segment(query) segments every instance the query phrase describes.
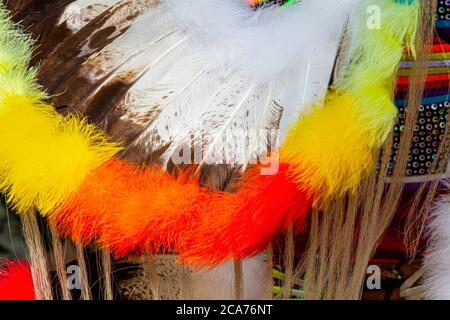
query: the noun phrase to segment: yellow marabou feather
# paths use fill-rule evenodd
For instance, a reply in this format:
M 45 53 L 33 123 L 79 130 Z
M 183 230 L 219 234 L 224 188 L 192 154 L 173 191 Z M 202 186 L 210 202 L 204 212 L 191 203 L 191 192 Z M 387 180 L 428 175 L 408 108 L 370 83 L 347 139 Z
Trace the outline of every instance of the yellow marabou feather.
M 361 2 L 359 10 L 363 12 L 372 7 L 379 8 L 380 18 L 379 24 L 368 25 L 368 15 L 361 14 L 356 16 L 350 25 L 350 31 L 353 35 L 346 56 L 347 64 L 337 80 L 336 84 L 339 89 L 356 96 L 361 100 L 360 112 L 362 117 L 366 119 L 372 131 L 371 139 L 379 139 L 378 144 L 382 144 L 391 130 L 396 115 L 392 100 L 393 83 L 405 48 L 409 49 L 414 56 L 414 45 L 419 24 L 420 0 L 366 0 Z
M 371 29 L 367 28 L 367 16 L 360 14 L 351 24 L 350 33 L 352 37 L 343 70 L 336 82 L 336 88 L 331 90 L 323 105 L 314 106 L 309 115 L 304 115 L 290 131 L 280 153 L 281 160 L 290 163 L 291 174 L 298 184 L 314 195 L 316 201 L 315 205 L 325 206 L 329 198 L 341 197 L 348 191 L 352 192 L 356 191 L 362 179 L 373 170 L 375 162 L 375 152 L 384 142 L 392 128 L 397 114 L 397 109 L 392 100 L 393 83 L 405 46 L 412 52 L 419 21 L 420 1 L 414 0 L 409 4 L 397 2 L 393 0 L 367 0 L 361 2 L 359 10 L 364 13 L 370 4 L 380 7 L 381 17 L 379 28 Z
M 35 83 L 35 70 L 27 68 L 32 50 L 32 41 L 18 30 L 7 18 L 7 13 L 0 9 L 0 30 L 2 34 L 0 42 L 0 192 L 5 194 L 9 203 L 21 213 L 36 208 L 44 215 L 50 213 L 70 195 L 84 179 L 88 173 L 117 153 L 119 148 L 116 144 L 108 142 L 101 130 L 73 116 L 65 117 L 61 116 L 48 104 L 42 101 L 46 96 L 42 89 Z
M 6 71 L 15 68 L 22 69 L 27 67 L 32 55 L 31 47 L 33 42 L 29 36 L 19 31 L 18 27 L 16 26 L 9 20 L 8 13 L 0 4 L 0 56 L 0 71 Z
M 367 124 L 360 117 L 358 113 L 358 100 L 354 97 L 347 94 L 331 93 L 325 102 L 324 106 L 316 106 L 312 108 L 312 113 L 301 118 L 291 130 L 280 152 L 281 161 L 292 164 L 290 170 L 296 182 L 314 195 L 316 201 L 325 202 L 328 198 L 341 196 L 348 190 L 355 191 L 360 183 L 362 177 L 366 175 L 373 168 L 374 160 L 373 145 L 367 135 Z

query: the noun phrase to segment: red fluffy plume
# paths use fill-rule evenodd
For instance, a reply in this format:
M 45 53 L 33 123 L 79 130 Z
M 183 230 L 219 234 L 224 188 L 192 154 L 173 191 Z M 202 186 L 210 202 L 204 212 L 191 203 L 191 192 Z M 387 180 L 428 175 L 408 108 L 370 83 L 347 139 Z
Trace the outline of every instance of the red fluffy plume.
M 243 183 L 239 188 L 239 192 L 229 195 L 229 202 L 233 203 L 234 210 L 226 211 L 212 211 L 205 215 L 195 228 L 184 233 L 185 244 L 181 252 L 183 261 L 194 266 L 206 266 L 219 264 L 228 259 L 234 259 L 241 260 L 257 254 L 266 249 L 275 235 L 294 223 L 298 226 L 304 226 L 307 214 L 311 206 L 311 200 L 291 179 L 288 172 L 289 166 L 281 163 L 278 174 L 274 175 L 261 175 L 258 167 L 248 170 L 243 178 Z
M 288 165 L 281 165 L 278 175 L 268 176 L 260 175 L 258 169 L 248 170 L 241 185 L 237 186 L 238 192 L 230 193 L 208 190 L 200 186 L 196 180 L 186 173 L 174 177 L 156 168 L 141 168 L 119 160 L 113 160 L 94 170 L 68 202 L 50 217 L 51 223 L 56 226 L 60 233 L 84 244 L 95 242 L 109 250 L 118 257 L 142 253 L 146 251 L 154 252 L 171 250 L 180 253 L 184 262 L 199 267 L 216 265 L 228 259 L 243 259 L 263 251 L 278 232 L 295 222 L 303 223 L 310 207 L 311 201 L 288 176 Z
M 21 261 L 6 261 L 4 267 L 0 271 L 0 300 L 35 300 L 34 288 L 31 271 L 29 266 L 27 262 Z

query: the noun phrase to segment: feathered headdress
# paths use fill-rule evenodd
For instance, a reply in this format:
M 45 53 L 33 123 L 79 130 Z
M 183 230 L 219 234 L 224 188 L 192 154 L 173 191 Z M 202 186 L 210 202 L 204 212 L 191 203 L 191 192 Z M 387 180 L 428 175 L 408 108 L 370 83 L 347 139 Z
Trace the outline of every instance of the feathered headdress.
M 124 135 L 124 149 L 108 140 L 98 128 L 74 116 L 63 117 L 44 101 L 47 97 L 36 83 L 34 69 L 27 68 L 31 57 L 31 41 L 9 22 L 3 10 L 1 19 L 0 68 L 0 190 L 6 194 L 8 202 L 22 213 L 37 207 L 62 234 L 87 245 L 94 242 L 119 256 L 169 249 L 180 253 L 184 262 L 200 266 L 215 265 L 230 258 L 243 259 L 264 250 L 276 233 L 295 223 L 302 225 L 309 210 L 326 206 L 329 200 L 356 190 L 360 182 L 374 167 L 374 152 L 384 142 L 396 116 L 396 110 L 392 102 L 392 83 L 404 49 L 414 53 L 413 44 L 419 18 L 419 1 L 369 0 L 354 1 L 306 0 L 290 6 L 265 6 L 255 11 L 242 1 L 189 1 L 169 0 L 164 3 L 145 1 L 129 8 L 119 2 L 99 19 L 92 20 L 85 28 L 101 24 L 114 42 L 100 44 L 92 36 L 78 53 L 73 63 L 87 59 L 70 77 L 63 79 L 58 63 L 66 58 L 66 51 L 56 48 L 44 65 L 51 76 L 42 81 L 51 90 L 57 92 L 81 82 L 83 86 L 69 94 L 54 98 L 54 103 L 85 113 L 115 136 L 131 123 L 136 130 Z M 194 173 L 211 163 L 225 163 L 245 169 L 253 155 L 267 150 L 268 135 L 236 137 L 236 131 L 257 132 L 271 128 L 281 110 L 280 132 L 281 148 L 270 150 L 275 159 L 279 158 L 278 170 L 261 175 L 261 167 L 251 168 L 233 186 L 235 192 L 224 192 L 199 185 L 196 175 L 181 171 L 175 177 L 155 167 L 143 168 L 116 157 L 119 151 L 122 158 L 144 160 L 139 154 L 152 155 L 166 169 L 177 156 L 191 160 L 184 146 L 197 146 L 203 155 Z M 350 8 L 352 13 L 349 30 L 350 41 L 335 83 L 323 97 Z M 383 13 L 379 24 L 368 28 L 365 8 L 377 5 Z M 119 29 L 110 30 L 113 20 L 107 15 L 113 11 L 133 17 Z M 115 105 L 114 112 L 107 112 L 99 106 L 107 99 Z M 111 93 L 118 83 L 129 91 Z M 76 34 L 69 47 L 77 46 Z M 102 66 L 91 75 L 93 65 Z M 101 45 L 100 53 L 89 56 Z

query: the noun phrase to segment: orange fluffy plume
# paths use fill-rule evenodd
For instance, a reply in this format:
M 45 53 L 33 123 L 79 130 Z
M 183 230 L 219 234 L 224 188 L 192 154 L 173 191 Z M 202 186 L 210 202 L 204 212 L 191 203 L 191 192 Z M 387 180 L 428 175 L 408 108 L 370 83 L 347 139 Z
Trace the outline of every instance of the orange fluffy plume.
M 199 185 L 197 180 L 186 172 L 175 177 L 155 168 L 138 167 L 119 160 L 112 160 L 92 172 L 86 180 L 66 204 L 50 217 L 50 222 L 55 225 L 63 236 L 67 236 L 86 245 L 95 241 L 99 245 L 109 250 L 117 257 L 140 254 L 145 251 L 154 252 L 172 250 L 181 254 L 183 261 L 194 266 L 210 266 L 218 264 L 228 259 L 242 259 L 256 254 L 264 250 L 277 232 L 296 221 L 304 222 L 311 202 L 288 175 L 288 165 L 282 165 L 278 174 L 271 176 L 261 176 L 256 169 L 248 170 L 237 193 L 210 191 Z
M 202 221 L 192 231 L 185 234 L 185 246 L 182 252 L 182 261 L 195 266 L 216 265 L 228 259 L 241 260 L 257 254 L 266 249 L 275 235 L 294 223 L 301 228 L 304 226 L 308 212 L 312 203 L 312 198 L 295 183 L 289 173 L 289 166 L 281 163 L 278 174 L 274 175 L 261 175 L 258 167 L 248 170 L 245 175 L 238 192 L 229 196 L 236 211 L 225 211 L 213 212 L 203 217 Z
M 167 250 L 179 248 L 181 233 L 192 228 L 196 221 L 201 220 L 201 216 L 211 212 L 223 215 L 220 211 L 231 211 L 235 208 L 227 207 L 227 194 L 220 192 L 210 192 L 205 188 L 201 187 L 196 179 L 192 178 L 186 173 L 180 175 L 176 178 L 157 168 L 148 168 L 140 167 L 118 160 L 111 160 L 92 172 L 76 192 L 64 206 L 51 215 L 50 222 L 55 225 L 63 236 L 69 236 L 74 240 L 86 245 L 95 242 L 99 245 L 109 250 L 116 256 L 120 257 L 132 254 L 140 254 L 146 250 L 151 251 Z

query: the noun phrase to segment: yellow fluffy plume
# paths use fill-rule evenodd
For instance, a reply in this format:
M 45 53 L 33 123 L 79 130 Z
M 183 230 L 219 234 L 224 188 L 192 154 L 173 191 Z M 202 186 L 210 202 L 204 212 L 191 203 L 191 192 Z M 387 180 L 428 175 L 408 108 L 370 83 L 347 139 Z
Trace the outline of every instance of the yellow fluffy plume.
M 322 106 L 314 106 L 309 115 L 304 115 L 291 130 L 281 151 L 281 160 L 292 164 L 290 168 L 293 177 L 301 187 L 307 189 L 316 198 L 316 205 L 326 206 L 329 198 L 341 197 L 346 193 L 356 191 L 362 179 L 374 169 L 376 150 L 383 144 L 392 128 L 397 114 L 397 109 L 392 100 L 392 86 L 405 46 L 412 52 L 419 21 L 420 2 L 416 0 L 362 0 L 357 10 L 363 13 L 371 7 L 380 13 L 380 21 L 374 21 L 374 25 L 370 26 L 366 15 L 362 14 L 355 15 L 350 25 L 351 40 L 343 68 L 336 82 L 336 89 L 331 89 Z
M 374 163 L 373 143 L 368 139 L 367 130 L 367 124 L 360 117 L 357 110 L 359 102 L 356 98 L 347 94 L 331 93 L 322 106 L 314 106 L 310 114 L 303 117 L 291 130 L 282 148 L 280 155 L 282 162 L 287 162 L 291 164 L 290 169 L 296 182 L 314 195 L 317 201 L 321 202 L 331 197 L 338 197 L 349 191 L 355 191 L 360 183 L 362 177 L 372 170 Z
M 362 0 L 358 6 L 357 11 L 369 13 L 352 16 L 349 31 L 352 36 L 346 56 L 346 64 L 337 80 L 336 85 L 339 89 L 358 97 L 361 103 L 359 112 L 369 127 L 370 139 L 375 139 L 374 143 L 381 145 L 391 130 L 396 114 L 394 105 L 392 101 L 392 89 L 396 74 L 405 49 L 414 54 L 414 46 L 419 23 L 420 1 L 416 0 Z
M 34 70 L 27 67 L 32 51 L 31 40 L 10 23 L 4 10 L 0 10 L 0 90 L 0 192 L 5 194 L 8 202 L 21 213 L 36 208 L 43 214 L 48 214 L 74 192 L 89 172 L 112 157 L 119 149 L 116 144 L 108 142 L 102 131 L 84 121 L 71 116 L 67 117 L 60 116 L 49 104 L 42 101 L 47 96 L 36 83 Z

